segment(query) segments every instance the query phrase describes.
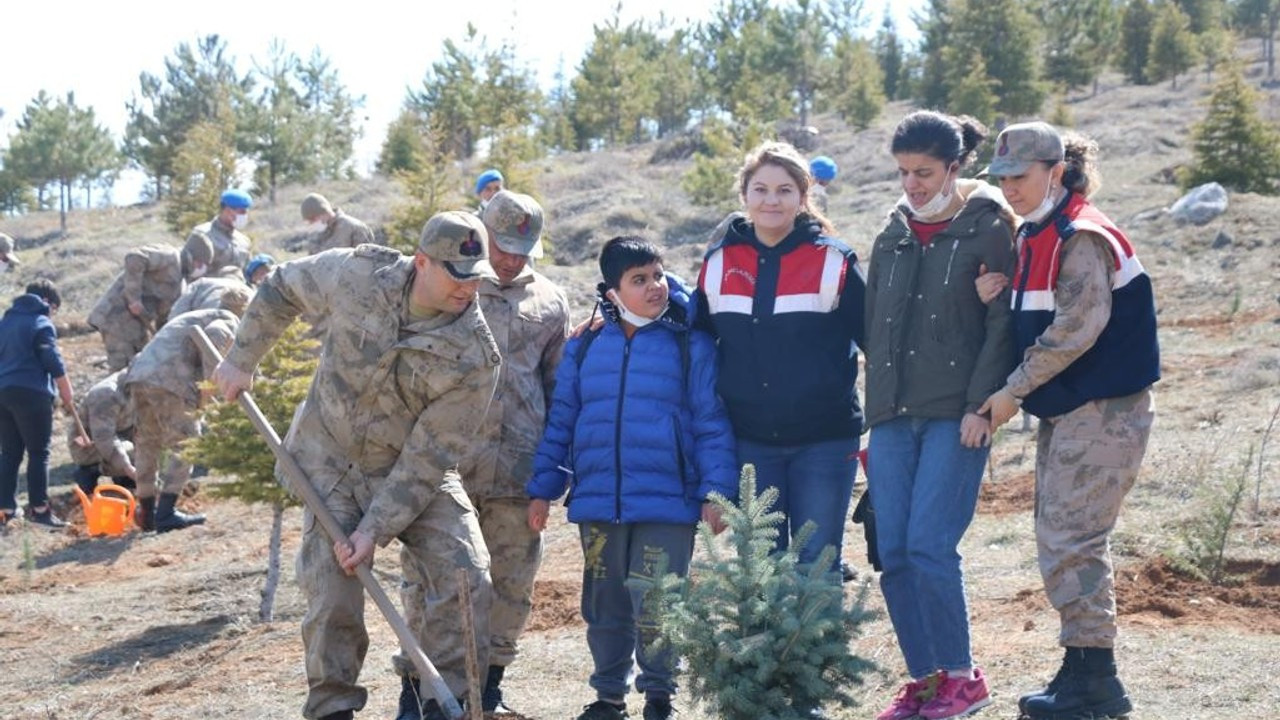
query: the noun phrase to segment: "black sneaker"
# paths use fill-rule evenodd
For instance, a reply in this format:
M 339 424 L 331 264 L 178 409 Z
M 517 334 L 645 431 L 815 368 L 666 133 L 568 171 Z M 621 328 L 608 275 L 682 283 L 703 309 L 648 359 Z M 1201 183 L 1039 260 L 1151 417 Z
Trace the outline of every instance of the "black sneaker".
M 677 712 L 672 705 L 669 697 L 651 697 L 646 699 L 643 711 L 643 720 L 671 720 L 676 717 Z
M 29 518 L 31 522 L 58 529 L 66 527 L 66 523 L 54 513 L 49 505 L 45 505 L 43 510 L 30 509 Z
M 629 717 L 626 710 L 625 706 L 620 706 L 604 700 L 598 700 L 584 707 L 584 711 L 578 716 L 577 720 L 623 720 Z

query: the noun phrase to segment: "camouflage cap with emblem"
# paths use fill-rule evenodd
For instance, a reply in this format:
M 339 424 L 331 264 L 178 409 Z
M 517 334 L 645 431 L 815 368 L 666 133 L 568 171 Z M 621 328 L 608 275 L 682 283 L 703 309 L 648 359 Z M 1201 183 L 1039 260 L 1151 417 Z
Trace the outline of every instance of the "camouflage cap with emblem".
M 494 233 L 496 244 L 505 252 L 537 259 L 543 256 L 541 240 L 543 225 L 543 212 L 541 207 L 531 196 L 504 190 L 495 194 L 490 200 L 481 215 L 484 224 Z
M 1039 121 L 1009 125 L 997 137 L 995 155 L 983 174 L 996 177 L 1017 176 L 1026 173 L 1031 164 L 1038 161 L 1053 163 L 1063 162 L 1064 156 L 1064 147 L 1061 136 L 1056 129 L 1047 123 Z
M 13 238 L 4 233 L 0 233 L 0 258 L 13 265 L 19 265 L 21 262 L 15 253 L 15 242 Z
M 487 231 L 481 220 L 472 213 L 459 211 L 445 211 L 432 216 L 424 226 L 418 247 L 418 251 L 441 263 L 454 278 L 464 281 L 476 279 L 482 276 L 495 276 L 488 260 Z

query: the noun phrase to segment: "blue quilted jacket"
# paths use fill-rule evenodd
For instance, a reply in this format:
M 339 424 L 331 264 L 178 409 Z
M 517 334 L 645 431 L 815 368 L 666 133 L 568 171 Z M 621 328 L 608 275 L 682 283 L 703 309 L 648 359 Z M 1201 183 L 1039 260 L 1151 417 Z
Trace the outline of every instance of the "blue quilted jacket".
M 733 434 L 722 402 L 716 393 L 717 352 L 710 335 L 690 329 L 689 292 L 679 280 L 669 276 L 670 309 L 657 321 L 641 328 L 628 341 L 620 325 L 610 317 L 591 342 L 578 367 L 579 348 L 587 335 L 569 340 L 559 366 L 547 425 L 535 459 L 533 477 L 526 486 L 531 498 L 554 500 L 567 492 L 568 515 L 570 522 L 658 523 L 693 524 L 700 519 L 702 501 L 713 491 L 737 499 L 738 473 Z M 688 332 L 686 377 L 686 355 L 680 336 Z

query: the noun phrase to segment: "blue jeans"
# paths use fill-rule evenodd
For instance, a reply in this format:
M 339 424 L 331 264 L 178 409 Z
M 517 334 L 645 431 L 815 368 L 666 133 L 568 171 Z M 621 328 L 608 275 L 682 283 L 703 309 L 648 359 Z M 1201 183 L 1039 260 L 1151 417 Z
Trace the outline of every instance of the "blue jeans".
M 879 424 L 871 429 L 868 454 L 870 496 L 876 516 L 878 545 L 883 568 L 879 583 L 909 672 L 913 678 L 922 678 L 936 670 L 962 670 L 972 667 L 968 612 L 958 544 L 974 516 L 978 492 L 989 448 L 964 448 L 960 442 L 960 420 L 903 417 Z
M 817 528 L 808 544 L 798 550 L 799 561 L 804 565 L 815 562 L 825 546 L 832 545 L 836 551 L 831 570 L 838 571 L 843 537 L 857 465 L 858 439 L 852 438 L 799 445 L 773 446 L 738 438 L 737 457 L 741 465 L 751 464 L 755 467 L 757 494 L 772 486 L 780 491 L 776 509 L 786 516 L 777 541 L 777 550 L 784 550 L 807 521 L 813 521 Z

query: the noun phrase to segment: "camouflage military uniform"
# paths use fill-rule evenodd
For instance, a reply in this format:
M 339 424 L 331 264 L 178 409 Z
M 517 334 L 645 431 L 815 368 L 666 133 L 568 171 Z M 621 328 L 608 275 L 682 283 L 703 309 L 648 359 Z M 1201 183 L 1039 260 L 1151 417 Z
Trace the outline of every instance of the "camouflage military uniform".
M 365 223 L 348 215 L 338 208 L 332 221 L 327 224 L 324 230 L 315 235 L 309 242 L 309 253 L 314 254 L 336 248 L 353 248 L 361 244 L 376 242 L 373 233 Z
M 111 371 L 123 369 L 144 346 L 157 328 L 163 325 L 169 316 L 171 307 L 182 293 L 183 273 L 181 254 L 179 249 L 163 245 L 148 245 L 131 249 L 125 254 L 123 272 L 118 275 L 90 312 L 87 322 L 101 333 L 108 357 L 108 366 Z M 143 317 L 135 316 L 127 307 L 133 302 L 141 302 L 144 308 Z
M 1123 500 L 1137 478 L 1154 419 L 1154 398 L 1149 388 L 1130 396 L 1093 400 L 1063 415 L 1042 419 L 1037 440 L 1035 522 L 1039 563 L 1047 594 L 1061 618 L 1060 644 L 1067 647 L 1114 647 L 1116 632 L 1114 580 L 1109 543 Z M 1111 316 L 1111 289 L 1112 257 L 1101 238 L 1082 232 L 1063 247 L 1057 290 L 1055 319 L 1007 380 L 1006 389 L 1021 398 L 1066 368 L 1093 344 Z
M 173 305 L 171 312 L 174 316 L 195 310 L 208 309 L 227 309 L 241 316 L 254 290 L 238 278 L 229 276 L 217 276 L 201 278 L 189 284 L 184 292 Z M 243 302 L 224 302 L 224 297 L 233 291 L 243 292 Z
M 490 665 L 507 666 L 515 659 L 517 640 L 531 612 L 534 580 L 542 555 L 542 535 L 529 529 L 527 519 L 528 497 L 525 488 L 544 426 L 555 374 L 567 333 L 569 317 L 568 303 L 563 292 L 544 276 L 528 267 L 509 286 L 501 287 L 495 279 L 482 279 L 478 293 L 484 316 L 495 337 L 503 359 L 499 387 L 485 422 L 474 470 L 462 473 L 467 492 L 479 515 L 479 521 L 490 557 L 495 601 L 490 616 Z M 409 620 L 422 607 L 423 583 L 406 572 L 402 595 Z M 408 671 L 410 661 L 402 656 L 395 658 L 397 669 Z
M 200 310 L 176 316 L 162 328 L 133 361 L 123 381 L 134 403 L 136 415 L 135 448 L 137 475 L 137 496 L 141 499 L 157 495 L 157 478 L 160 458 L 166 449 L 171 453 L 169 467 L 165 475 L 162 492 L 179 494 L 190 476 L 190 465 L 177 455 L 181 441 L 198 434 L 197 410 L 200 404 L 199 383 L 211 374 L 214 366 L 206 363 L 200 348 L 190 334 L 191 327 L 202 327 L 217 346 L 228 347 L 239 320 L 227 310 Z
M 83 468 L 94 468 L 94 480 L 98 474 L 116 477 L 128 475 L 128 470 L 132 465 L 130 458 L 134 420 L 134 410 L 130 399 L 121 383 L 125 370 L 120 370 L 102 379 L 79 399 L 77 411 L 92 442 L 87 448 L 76 442 L 79 433 L 74 423 L 68 423 L 68 447 L 72 461 Z
M 209 276 L 227 276 L 240 277 L 251 256 L 251 240 L 247 236 L 216 218 L 193 228 L 191 235 L 205 234 L 213 245 L 213 257 L 209 265 Z
M 279 265 L 259 289 L 249 307 L 227 362 L 237 368 L 252 369 L 299 313 L 325 314 L 329 324 L 314 381 L 284 442 L 346 532 L 360 530 L 383 546 L 397 536 L 406 548 L 406 571 L 426 579 L 428 586 L 415 635 L 455 695 L 466 695 L 465 646 L 458 619 L 462 613 L 456 570 L 462 567 L 469 575 L 477 636 L 486 638 L 491 591 L 488 556 L 475 514 L 456 469 L 472 445 L 495 388 L 500 355 L 476 302 L 459 315 L 442 314 L 426 320 L 409 321 L 408 295 L 413 277 L 413 260 L 387 248 L 364 244 L 355 250 L 334 250 Z M 303 712 L 309 718 L 364 706 L 367 691 L 356 682 L 369 643 L 363 620 L 363 591 L 357 579 L 341 571 L 331 541 L 307 512 L 297 566 L 298 580 L 309 600 L 302 632 L 310 690 Z M 488 647 L 480 645 L 480 663 L 483 668 Z

